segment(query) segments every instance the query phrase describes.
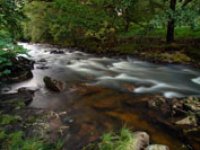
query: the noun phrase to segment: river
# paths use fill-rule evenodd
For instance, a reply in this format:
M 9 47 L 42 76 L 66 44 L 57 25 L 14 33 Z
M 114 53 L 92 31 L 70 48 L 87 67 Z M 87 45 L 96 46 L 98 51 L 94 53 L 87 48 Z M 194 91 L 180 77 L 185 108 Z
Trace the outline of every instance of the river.
M 91 129 L 94 133 L 94 135 L 105 130 L 113 130 L 125 124 L 137 130 L 143 130 L 148 132 L 152 137 L 153 141 L 169 145 L 173 149 L 181 149 L 183 143 L 179 141 L 176 137 L 172 137 L 169 133 L 145 120 L 143 111 L 136 109 L 127 108 L 121 105 L 118 105 L 118 99 L 134 99 L 132 95 L 142 95 L 153 94 L 162 95 L 167 98 L 193 96 L 200 96 L 200 70 L 181 65 L 165 65 L 155 64 L 143 61 L 130 57 L 123 58 L 117 57 L 101 57 L 93 54 L 89 54 L 72 49 L 60 48 L 45 44 L 35 44 L 19 43 L 28 50 L 28 57 L 36 61 L 33 72 L 33 78 L 23 82 L 10 85 L 10 92 L 15 92 L 18 88 L 25 87 L 31 88 L 37 90 L 35 94 L 34 99 L 30 106 L 31 107 L 58 110 L 72 110 L 69 115 L 74 127 L 71 130 L 70 135 L 74 135 L 73 139 L 66 136 L 70 148 L 81 143 L 83 137 L 88 138 L 87 134 L 83 130 L 87 130 Z M 73 88 L 60 93 L 51 92 L 45 88 L 43 81 L 43 76 L 49 76 L 53 78 L 64 82 L 68 85 L 78 84 L 82 83 L 91 87 L 95 87 L 89 90 L 93 91 L 89 94 L 83 94 L 78 96 L 73 94 Z M 94 109 L 97 104 L 97 108 L 109 105 L 113 106 L 112 110 L 109 108 L 98 110 Z M 63 54 L 53 54 L 52 51 L 63 51 Z M 101 89 L 95 88 L 97 87 L 104 87 Z

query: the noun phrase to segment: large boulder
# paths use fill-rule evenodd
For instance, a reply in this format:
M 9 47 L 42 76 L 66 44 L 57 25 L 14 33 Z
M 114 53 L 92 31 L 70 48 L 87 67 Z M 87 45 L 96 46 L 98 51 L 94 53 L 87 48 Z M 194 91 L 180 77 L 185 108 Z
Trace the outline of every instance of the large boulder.
M 34 65 L 35 61 L 29 59 L 21 56 L 19 56 L 17 57 L 18 63 L 19 66 L 23 66 L 23 69 L 28 70 L 30 70 L 34 68 Z
M 164 145 L 156 144 L 152 144 L 154 145 L 150 145 L 144 150 L 169 150 L 169 147 Z
M 45 84 L 46 88 L 52 91 L 59 92 L 63 91 L 65 88 L 65 84 L 62 82 L 51 78 L 47 76 L 46 75 L 43 79 L 43 80 Z
M 7 69 L 11 72 L 8 76 L 1 80 L 3 80 L 11 82 L 19 82 L 29 79 L 33 77 L 33 75 L 31 71 L 34 67 L 34 61 L 30 60 L 27 58 L 20 56 L 19 56 L 16 58 L 11 59 L 12 65 L 12 66 L 5 68 Z M 2 71 L 1 69 L 0 72 Z

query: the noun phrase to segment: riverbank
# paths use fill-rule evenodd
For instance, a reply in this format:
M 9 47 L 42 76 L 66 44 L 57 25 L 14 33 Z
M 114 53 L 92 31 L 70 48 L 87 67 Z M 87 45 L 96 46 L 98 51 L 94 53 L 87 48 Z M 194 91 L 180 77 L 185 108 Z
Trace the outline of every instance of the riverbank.
M 200 55 L 199 51 L 200 47 L 200 38 L 180 38 L 170 44 L 166 44 L 165 39 L 158 37 L 133 36 L 135 37 L 123 37 L 105 41 L 103 42 L 96 39 L 80 39 L 76 42 L 71 43 L 67 41 L 59 43 L 52 42 L 48 42 L 63 48 L 68 47 L 72 49 L 77 49 L 84 52 L 94 54 L 98 56 L 116 57 L 124 57 L 128 56 L 137 58 L 141 60 L 147 61 L 159 64 L 178 64 L 189 65 L 198 68 L 200 67 Z
M 35 91 L 26 89 L 27 88 L 20 88 L 17 93 L 11 94 L 1 94 L 0 97 L 1 101 L 0 102 L 0 111 L 1 109 L 0 116 L 0 149 L 6 150 L 22 149 L 22 150 L 29 149 L 40 150 L 38 149 L 45 150 L 47 149 L 52 150 L 61 150 L 63 144 L 60 139 L 62 137 L 59 133 L 57 128 L 52 125 L 56 117 L 56 112 L 45 110 L 43 109 L 31 108 L 27 106 L 32 102 Z
M 15 83 L 24 81 L 32 78 L 33 76 L 32 72 L 30 71 L 34 69 L 34 61 L 21 56 L 17 56 L 16 58 L 11 58 L 9 64 L 10 62 L 10 65 L 6 67 L 2 67 L 0 71 L 1 74 L 0 79 L 0 87 L 1 85 L 2 84 L 11 83 Z M 8 71 L 8 73 L 2 76 L 4 69 Z

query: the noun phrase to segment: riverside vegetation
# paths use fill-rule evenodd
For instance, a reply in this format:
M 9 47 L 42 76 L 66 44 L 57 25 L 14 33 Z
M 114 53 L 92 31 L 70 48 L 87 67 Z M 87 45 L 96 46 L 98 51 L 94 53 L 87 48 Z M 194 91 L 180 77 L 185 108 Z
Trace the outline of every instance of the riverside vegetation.
M 198 64 L 199 52 L 199 35 L 200 31 L 199 26 L 199 0 L 194 0 L 190 1 L 184 0 L 179 1 L 173 0 L 149 0 L 145 1 L 133 0 L 123 0 L 119 1 L 105 0 L 67 1 L 63 0 L 55 0 L 53 1 L 34 1 L 26 4 L 24 10 L 29 19 L 23 23 L 24 38 L 34 42 L 39 42 L 50 43 L 65 46 L 76 47 L 89 52 L 114 55 L 126 54 L 135 55 L 139 57 L 154 61 L 184 63 L 189 63 Z
M 27 59 L 28 55 L 27 50 L 17 44 L 18 41 L 23 41 L 37 43 L 46 43 L 63 47 L 77 48 L 83 51 L 109 57 L 117 56 L 122 58 L 124 55 L 132 56 L 158 63 L 172 63 L 188 65 L 189 64 L 198 68 L 200 65 L 200 0 L 83 0 L 0 0 L 0 88 L 3 89 L 5 85 L 24 81 L 33 77 L 32 71 L 34 68 L 35 61 Z M 118 93 L 109 89 L 96 87 L 89 87 L 86 85 L 78 84 L 63 88 L 65 83 L 46 77 L 44 81 L 48 88 L 55 87 L 58 93 L 66 90 L 75 89 L 75 95 L 82 96 L 83 103 L 78 102 L 70 106 L 69 112 L 78 108 L 87 110 L 88 107 L 96 110 L 94 114 L 98 112 L 105 114 L 110 117 L 105 117 L 107 121 L 97 130 L 93 129 L 98 126 L 87 120 L 86 123 L 73 123 L 68 117 L 67 112 L 59 110 L 50 110 L 28 107 L 33 100 L 35 90 L 20 88 L 16 93 L 6 94 L 0 93 L 0 149 L 7 150 L 14 150 L 18 149 L 27 150 L 59 150 L 68 148 L 66 135 L 70 131 L 76 133 L 83 139 L 79 141 L 80 145 L 73 141 L 71 149 L 96 150 L 141 150 L 139 149 L 154 150 L 161 149 L 166 150 L 170 148 L 170 142 L 165 141 L 164 145 L 155 144 L 159 136 L 152 137 L 145 132 L 133 132 L 131 127 L 136 124 L 136 129 L 140 128 L 137 126 L 138 117 L 134 114 L 139 114 L 145 121 L 141 121 L 144 126 L 150 130 L 154 129 L 151 124 L 156 124 L 173 134 L 182 144 L 178 143 L 181 149 L 191 149 L 198 150 L 199 146 L 200 102 L 198 97 L 192 97 L 167 99 L 157 95 L 152 95 L 136 97 L 122 93 Z M 105 102 L 105 95 L 114 94 L 108 103 Z M 97 102 L 90 102 L 90 96 L 96 95 L 98 100 Z M 120 121 L 129 124 L 124 129 L 120 123 Z M 120 126 L 116 129 L 110 126 L 116 123 Z M 79 125 L 80 131 L 76 132 L 77 129 L 72 125 Z M 93 131 L 90 135 L 86 135 L 85 130 Z M 130 108 L 134 109 L 132 113 L 127 112 Z M 127 90 L 134 88 L 127 85 Z M 146 117 L 140 114 L 147 112 Z M 88 114 L 88 118 L 96 120 Z M 123 97 L 129 97 L 122 102 Z M 129 101 L 133 98 L 137 101 Z M 54 53 L 65 53 L 60 51 Z M 76 135 L 74 139 L 78 141 Z

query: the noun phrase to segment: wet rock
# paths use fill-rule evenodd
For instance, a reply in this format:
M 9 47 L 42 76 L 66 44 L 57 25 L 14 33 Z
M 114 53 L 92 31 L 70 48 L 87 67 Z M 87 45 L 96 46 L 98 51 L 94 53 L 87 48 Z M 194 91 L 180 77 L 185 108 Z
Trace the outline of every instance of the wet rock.
M 133 92 L 136 87 L 135 86 L 131 84 L 126 83 L 121 86 L 127 90 L 127 91 L 132 92 Z
M 16 75 L 13 77 L 14 76 L 9 77 L 8 81 L 9 80 L 11 82 L 17 82 L 24 81 L 28 79 L 31 79 L 33 76 L 32 72 L 29 70 L 27 71 L 21 71 Z
M 134 135 L 133 139 L 127 147 L 127 149 L 134 150 L 140 150 L 145 149 L 145 146 L 146 148 L 149 144 L 150 137 L 149 136 L 146 132 L 135 132 L 134 134 L 133 132 L 133 137 Z
M 182 117 L 186 116 L 187 113 L 188 112 L 183 109 L 183 105 L 184 101 L 179 99 L 174 99 L 171 101 L 172 111 L 172 115 L 175 117 Z
M 46 59 L 41 59 L 36 62 L 42 62 L 40 63 L 47 62 Z
M 34 94 L 34 92 L 32 91 L 27 90 L 23 89 L 20 89 L 18 93 L 12 94 L 6 94 L 0 95 L 0 100 L 1 98 L 0 104 L 0 108 L 2 112 L 9 112 L 14 109 L 27 105 L 28 105 L 32 102 Z
M 14 58 L 11 60 L 13 65 L 7 68 L 7 69 L 11 71 L 11 75 L 10 73 L 7 77 L 6 76 L 4 80 L 6 81 L 13 82 L 18 82 L 23 81 L 29 79 L 33 77 L 33 75 L 31 71 L 34 67 L 34 61 L 28 59 L 24 57 L 18 56 L 20 57 Z
M 21 56 L 17 57 L 17 58 L 19 65 L 23 66 L 25 70 L 26 69 L 27 70 L 35 68 L 34 67 L 34 65 L 35 61 L 31 60 Z
M 43 79 L 44 82 L 47 89 L 48 87 L 48 89 L 56 92 L 60 92 L 64 90 L 65 86 L 66 85 L 62 82 L 51 78 L 47 76 L 46 75 Z
M 175 124 L 180 125 L 190 125 L 197 126 L 197 120 L 195 116 L 189 116 L 187 117 L 182 119 L 176 122 Z
M 148 107 L 151 108 L 156 109 L 161 111 L 163 115 L 168 116 L 170 116 L 172 112 L 171 109 L 170 105 L 168 103 L 165 98 L 160 96 L 156 96 L 153 100 L 148 101 Z
M 165 98 L 162 97 L 158 97 L 152 100 L 149 100 L 148 102 L 148 106 L 151 108 L 160 108 L 162 105 L 166 103 L 166 102 Z
M 60 50 L 54 50 L 49 53 L 51 54 L 64 54 L 64 51 Z
M 26 94 L 26 93 L 30 94 L 34 94 L 35 90 L 31 89 L 30 89 L 23 87 L 24 88 L 19 88 L 18 91 L 19 94 Z
M 189 97 L 183 105 L 186 110 L 189 110 L 195 112 L 200 112 L 200 99 L 192 97 Z
M 49 69 L 49 67 L 44 65 L 40 65 L 42 66 L 38 66 L 35 68 L 43 70 Z
M 8 92 L 12 89 L 10 87 L 5 87 L 0 90 L 3 94 L 4 93 Z
M 32 102 L 35 91 L 35 90 L 30 89 L 26 88 L 21 88 L 19 89 L 18 90 L 18 95 L 20 98 L 21 96 L 23 100 L 26 105 L 28 105 Z
M 169 150 L 169 147 L 164 145 L 156 144 L 152 144 L 154 145 L 150 145 L 144 150 Z

